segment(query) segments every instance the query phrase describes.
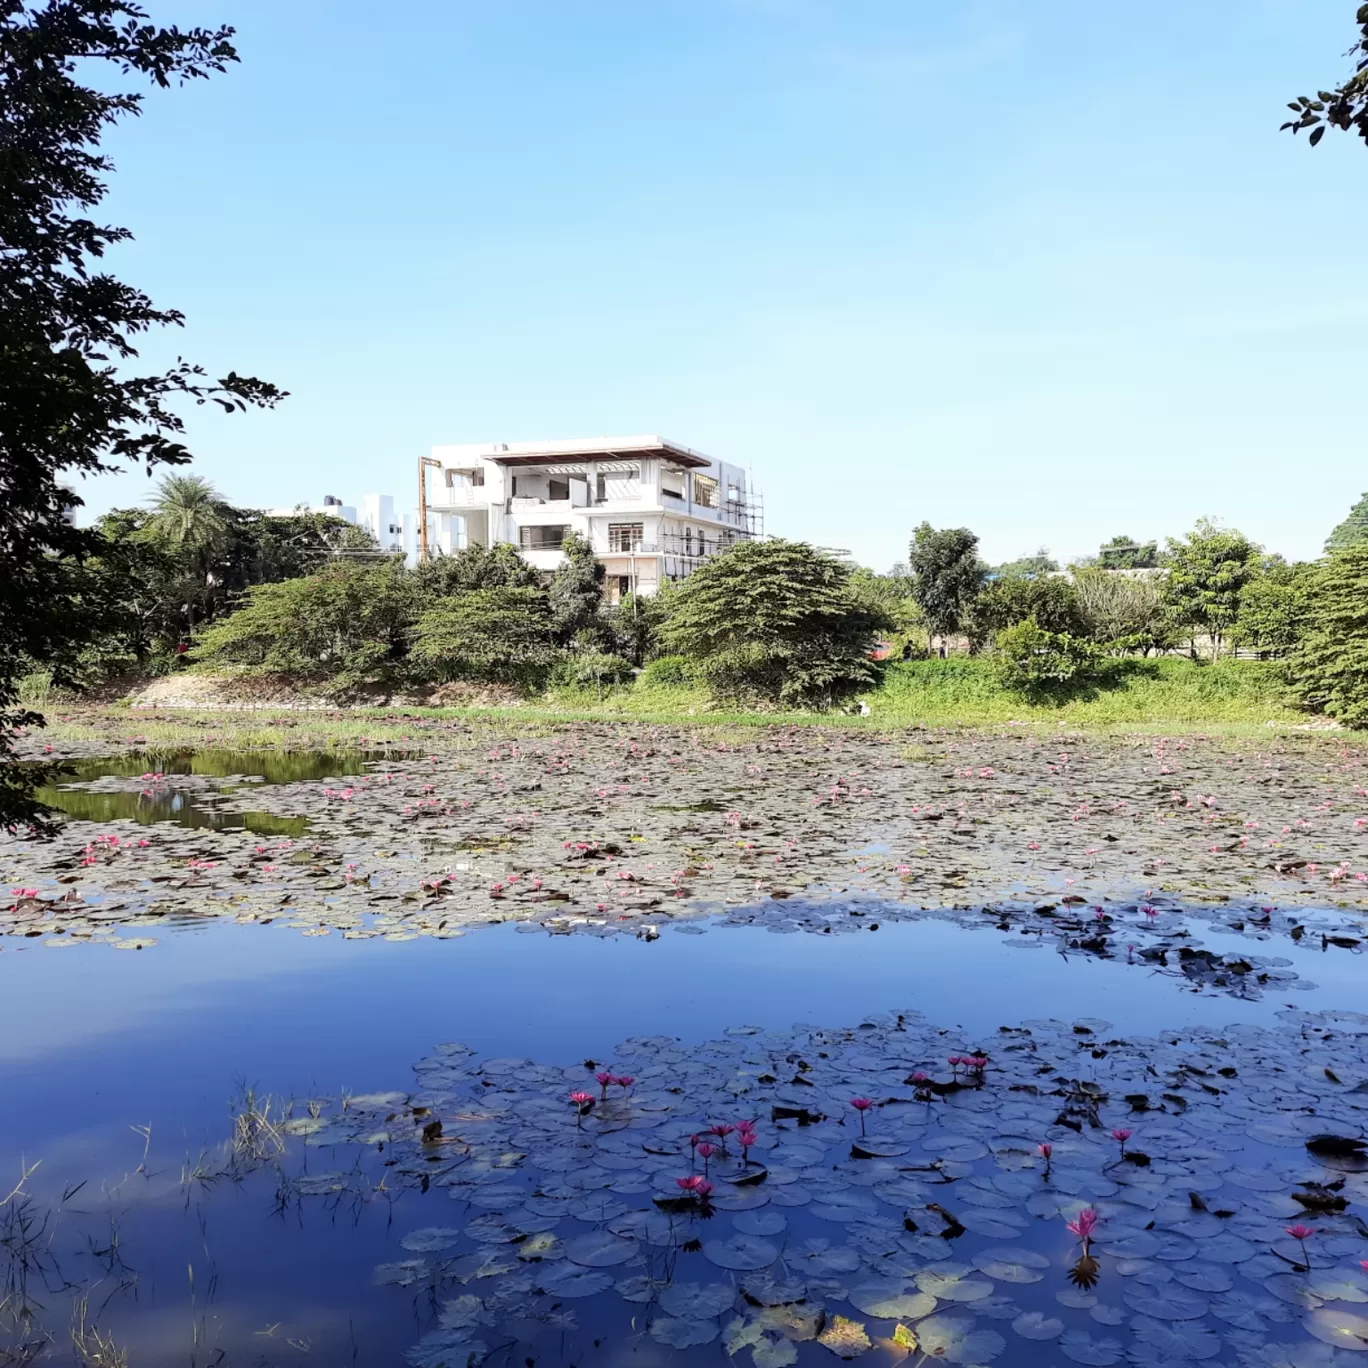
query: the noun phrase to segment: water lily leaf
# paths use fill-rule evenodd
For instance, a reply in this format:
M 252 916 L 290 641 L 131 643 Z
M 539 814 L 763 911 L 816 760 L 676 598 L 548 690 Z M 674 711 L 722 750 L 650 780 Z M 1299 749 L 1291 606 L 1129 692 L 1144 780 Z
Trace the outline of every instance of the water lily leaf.
M 829 1241 L 819 1238 L 808 1240 L 790 1257 L 809 1274 L 825 1276 L 855 1272 L 861 1267 L 861 1260 L 858 1252 L 843 1246 L 831 1246 Z
M 994 1286 L 987 1279 L 971 1277 L 973 1270 L 963 1265 L 934 1265 L 920 1271 L 916 1276 L 917 1287 L 939 1299 L 955 1302 L 973 1302 L 992 1295 Z
M 728 1355 L 733 1357 L 743 1349 L 760 1343 L 764 1338 L 764 1328 L 756 1321 L 737 1316 L 730 1321 L 722 1329 L 722 1345 Z
M 752 1271 L 768 1267 L 778 1259 L 779 1251 L 775 1245 L 760 1238 L 738 1234 L 724 1240 L 709 1240 L 704 1243 L 703 1252 L 707 1259 L 720 1267 L 738 1271 Z
M 1195 1291 L 1171 1284 L 1160 1287 L 1153 1287 L 1141 1284 L 1125 1287 L 1123 1297 L 1134 1310 L 1156 1319 L 1178 1321 L 1199 1319 L 1206 1315 L 1210 1306 L 1209 1300 Z
M 651 1323 L 650 1334 L 658 1343 L 677 1349 L 685 1349 L 709 1343 L 719 1336 L 719 1327 L 714 1321 L 708 1320 L 667 1317 L 658 1317 Z
M 1325 1300 L 1355 1303 L 1368 1303 L 1368 1277 L 1354 1269 L 1338 1269 L 1333 1271 L 1325 1270 L 1314 1270 L 1307 1278 L 1307 1284 L 1311 1291 Z
M 973 1365 L 985 1364 L 995 1359 L 1006 1347 L 1006 1340 L 995 1331 L 977 1328 L 973 1316 L 951 1314 L 935 1315 L 919 1322 L 916 1328 L 920 1350 L 929 1357 L 956 1364 Z
M 781 1233 L 788 1227 L 787 1218 L 776 1212 L 766 1211 L 764 1212 L 744 1212 L 733 1217 L 733 1225 L 740 1233 L 756 1236 L 769 1236 Z
M 1095 1368 L 1106 1368 L 1121 1361 L 1124 1354 L 1124 1347 L 1120 1341 L 1106 1338 L 1094 1338 L 1088 1331 L 1081 1329 L 1070 1329 L 1062 1335 L 1059 1342 L 1060 1351 L 1072 1361 Z
M 852 1359 L 867 1351 L 872 1345 L 863 1324 L 838 1315 L 832 1318 L 824 1330 L 817 1337 L 817 1341 L 839 1357 L 845 1359 Z
M 972 1261 L 975 1267 L 995 1280 L 1016 1284 L 1028 1284 L 1041 1281 L 1049 1264 L 1048 1259 L 1033 1251 L 1015 1248 L 991 1248 L 975 1253 Z
M 374 1272 L 374 1279 L 377 1285 L 412 1286 L 427 1279 L 429 1271 L 428 1265 L 424 1259 L 413 1259 L 379 1265 Z
M 1057 1338 L 1063 1330 L 1063 1322 L 1057 1318 L 1047 1317 L 1039 1312 L 1025 1312 L 1015 1318 L 1012 1323 L 1013 1330 L 1024 1338 L 1032 1340 L 1047 1340 Z
M 405 1360 L 413 1368 L 471 1368 L 483 1361 L 489 1352 L 487 1345 L 473 1338 L 469 1330 L 458 1329 L 448 1330 L 432 1331 L 406 1352 Z
M 638 1246 L 634 1240 L 615 1235 L 603 1229 L 571 1240 L 565 1244 L 565 1254 L 571 1263 L 592 1268 L 601 1268 L 614 1266 L 627 1262 L 637 1254 Z
M 676 1283 L 664 1289 L 660 1294 L 659 1301 L 662 1309 L 672 1316 L 684 1319 L 696 1319 L 717 1316 L 730 1309 L 736 1298 L 734 1288 L 729 1284 L 714 1284 Z
M 426 1227 L 414 1231 L 403 1237 L 400 1242 L 404 1249 L 418 1253 L 429 1253 L 451 1248 L 460 1240 L 461 1232 L 459 1228 L 437 1227 Z
M 853 1306 L 867 1315 L 882 1319 L 919 1319 L 931 1313 L 936 1307 L 936 1298 L 928 1293 L 911 1290 L 901 1281 L 871 1281 L 852 1288 L 847 1298 Z
M 537 1284 L 546 1294 L 561 1298 L 581 1298 L 595 1296 L 612 1286 L 613 1280 L 610 1274 L 593 1269 L 578 1267 L 571 1263 L 540 1265 L 536 1274 Z
M 1303 1322 L 1307 1331 L 1321 1341 L 1341 1350 L 1368 1353 L 1368 1318 L 1336 1308 L 1324 1308 L 1312 1312 Z
M 782 1337 L 770 1337 L 766 1336 L 756 1343 L 752 1350 L 753 1368 L 791 1368 L 798 1360 L 798 1351 L 791 1341 Z
M 523 1262 L 534 1262 L 564 1257 L 565 1253 L 564 1245 L 554 1233 L 547 1231 L 540 1231 L 532 1234 L 517 1244 L 517 1258 Z
M 1145 1364 L 1160 1368 L 1164 1365 L 1189 1360 L 1203 1360 L 1214 1357 L 1221 1351 L 1221 1337 L 1201 1324 L 1190 1322 L 1168 1323 L 1141 1315 L 1132 1319 L 1131 1326 L 1138 1342 L 1131 1355 L 1132 1362 Z

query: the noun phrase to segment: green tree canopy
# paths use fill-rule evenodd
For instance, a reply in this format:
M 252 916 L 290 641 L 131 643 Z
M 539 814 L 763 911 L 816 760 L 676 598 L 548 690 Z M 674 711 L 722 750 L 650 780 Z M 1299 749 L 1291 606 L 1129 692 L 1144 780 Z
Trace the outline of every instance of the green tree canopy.
M 414 611 L 413 581 L 398 558 L 375 562 L 334 562 L 313 575 L 250 588 L 241 607 L 206 630 L 191 657 L 208 667 L 234 669 L 257 675 L 277 675 L 321 686 L 341 696 L 353 695 L 371 686 L 392 687 L 401 680 Z
M 432 602 L 463 591 L 501 587 L 541 587 L 542 577 L 511 545 L 499 543 L 489 548 L 476 543 L 449 554 L 437 554 L 420 563 L 414 571 L 418 591 L 424 602 Z
M 989 636 L 1030 619 L 1046 632 L 1082 635 L 1086 630 L 1075 587 L 1069 579 L 1061 576 L 1030 577 L 1014 575 L 993 580 L 986 586 L 973 605 L 970 622 L 977 636 Z
M 1241 594 L 1234 635 L 1239 643 L 1264 655 L 1281 656 L 1293 650 L 1301 641 L 1312 618 L 1318 567 L 1311 563 L 1288 564 L 1279 561 L 1272 564 L 1247 584 Z
M 994 567 L 991 573 L 998 578 L 1048 575 L 1057 572 L 1060 568 L 1057 560 L 1050 555 L 1047 548 L 1041 546 L 1034 554 L 1021 557 Z
M 1357 729 L 1368 729 L 1368 544 L 1360 543 L 1337 552 L 1310 572 L 1306 597 L 1309 619 L 1306 631 L 1289 667 L 1294 689 L 1304 705 Z
M 564 536 L 563 560 L 554 573 L 549 593 L 550 603 L 557 636 L 564 645 L 578 639 L 591 641 L 602 636 L 601 610 L 605 570 L 588 541 L 575 531 Z
M 689 660 L 716 695 L 728 698 L 754 698 L 795 706 L 826 706 L 873 683 L 878 673 L 867 652 L 887 619 L 858 601 L 852 589 L 850 567 L 805 543 L 777 540 L 741 542 L 705 563 L 678 587 L 662 634 L 666 647 Z
M 1237 621 L 1242 590 L 1259 572 L 1260 548 L 1237 530 L 1222 528 L 1203 518 L 1185 539 L 1168 538 L 1165 558 L 1169 571 L 1165 586 L 1165 600 L 1174 625 L 1192 634 L 1205 633 L 1211 637 L 1215 655 L 1220 653 L 1224 638 Z
M 925 520 L 915 530 L 909 550 L 909 563 L 913 579 L 913 594 L 932 633 L 943 638 L 959 632 L 967 622 L 972 604 L 983 587 L 988 571 L 977 555 L 978 537 L 966 528 L 935 529 Z
M 1112 538 L 1099 548 L 1097 562 L 1102 568 L 1112 570 L 1151 569 L 1159 566 L 1159 553 L 1156 541 L 1140 543 L 1125 535 L 1120 535 Z
M 69 486 L 74 477 L 117 471 L 127 464 L 150 467 L 187 461 L 177 400 L 216 404 L 226 411 L 274 403 L 281 395 L 274 387 L 233 373 L 213 383 L 199 367 L 180 361 L 163 372 L 137 373 L 137 338 L 151 329 L 181 324 L 182 318 L 108 272 L 106 252 L 132 236 L 126 228 L 102 225 L 96 214 L 112 164 L 99 145 L 111 126 L 140 112 L 143 100 L 128 78 L 164 88 L 222 71 L 236 59 L 230 29 L 156 27 L 133 0 L 11 0 L 0 6 L 0 308 L 0 828 L 40 824 L 45 813 L 32 794 L 44 773 L 13 760 L 14 730 L 42 722 L 41 716 L 17 706 L 18 677 L 34 659 L 70 660 L 72 644 L 92 638 L 99 626 L 83 609 L 77 566 L 98 549 L 98 533 L 75 526 L 68 516 L 81 502 Z
M 1288 104 L 1295 117 L 1283 123 L 1282 130 L 1291 129 L 1295 134 L 1308 129 L 1310 146 L 1315 146 L 1323 137 L 1327 127 L 1356 132 L 1368 145 L 1368 3 L 1358 5 L 1355 22 L 1360 26 L 1359 38 L 1349 52 L 1356 60 L 1353 73 L 1334 89 L 1319 91 L 1314 99 L 1304 95 Z
M 1121 651 L 1147 651 L 1163 649 L 1173 643 L 1174 632 L 1165 597 L 1166 577 L 1159 575 L 1129 575 L 1093 566 L 1077 566 L 1073 572 L 1073 583 L 1086 634 L 1093 642 Z
M 1333 529 L 1325 543 L 1325 552 L 1330 553 L 1368 541 L 1368 493 L 1365 493 L 1353 506 L 1344 520 Z
M 472 679 L 505 682 L 526 681 L 530 669 L 550 664 L 555 652 L 550 608 L 546 592 L 538 587 L 500 585 L 451 593 L 429 607 L 418 620 L 412 653 L 413 663 L 427 679 L 437 681 Z

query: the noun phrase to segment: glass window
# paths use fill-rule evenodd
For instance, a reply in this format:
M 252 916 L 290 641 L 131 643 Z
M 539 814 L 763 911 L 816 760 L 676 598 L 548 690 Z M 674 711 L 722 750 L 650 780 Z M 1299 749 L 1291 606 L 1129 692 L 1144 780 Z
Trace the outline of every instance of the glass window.
M 550 526 L 525 526 L 520 529 L 520 547 L 525 550 L 558 550 L 562 548 L 568 527 L 564 525 L 552 525 Z
M 550 500 L 569 500 L 569 483 L 567 479 L 558 479 L 553 477 L 548 480 L 548 496 Z
M 643 523 L 634 523 L 609 524 L 609 550 L 616 552 L 632 552 L 641 550 L 643 538 Z
M 695 473 L 694 480 L 694 502 L 700 506 L 714 509 L 718 507 L 719 497 L 719 484 L 717 480 L 709 476 Z

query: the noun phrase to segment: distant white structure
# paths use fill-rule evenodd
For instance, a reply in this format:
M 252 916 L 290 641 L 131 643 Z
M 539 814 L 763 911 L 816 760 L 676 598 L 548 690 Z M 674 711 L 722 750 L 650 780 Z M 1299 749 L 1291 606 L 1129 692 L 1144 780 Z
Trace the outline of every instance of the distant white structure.
M 368 531 L 374 538 L 382 551 L 393 554 L 403 554 L 411 565 L 417 558 L 417 519 L 414 513 L 396 513 L 394 496 L 375 494 L 364 494 L 358 507 L 346 504 L 335 495 L 326 494 L 318 505 L 304 503 L 288 508 L 273 508 L 262 511 L 268 516 L 284 517 L 300 513 L 319 513 L 334 517 Z
M 760 506 L 743 469 L 655 435 L 574 440 L 434 446 L 424 467 L 429 553 L 450 553 L 470 545 L 512 544 L 534 568 L 551 572 L 561 561 L 564 538 L 573 530 L 586 538 L 607 570 L 607 593 L 613 602 L 629 592 L 652 593 L 666 580 L 683 579 L 709 557 L 760 532 Z

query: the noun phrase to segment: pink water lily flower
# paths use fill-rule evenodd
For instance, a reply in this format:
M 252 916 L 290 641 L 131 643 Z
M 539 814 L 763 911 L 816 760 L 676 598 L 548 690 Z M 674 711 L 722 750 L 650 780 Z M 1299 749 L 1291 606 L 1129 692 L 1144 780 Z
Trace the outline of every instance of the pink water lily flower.
M 570 1092 L 569 1098 L 576 1107 L 577 1129 L 582 1128 L 582 1119 L 588 1106 L 592 1106 L 594 1100 L 591 1093 L 580 1090 Z
M 1090 1238 L 1099 1220 L 1099 1214 L 1095 1208 L 1087 1207 L 1080 1211 L 1074 1220 L 1066 1222 L 1066 1228 L 1077 1237 L 1086 1243 Z
M 866 1113 L 875 1105 L 871 1099 L 864 1097 L 858 1097 L 851 1100 L 850 1104 L 860 1116 L 862 1137 L 866 1135 Z

